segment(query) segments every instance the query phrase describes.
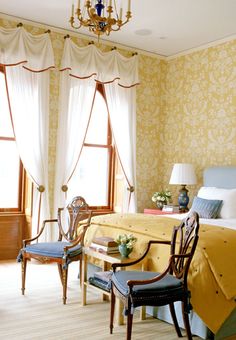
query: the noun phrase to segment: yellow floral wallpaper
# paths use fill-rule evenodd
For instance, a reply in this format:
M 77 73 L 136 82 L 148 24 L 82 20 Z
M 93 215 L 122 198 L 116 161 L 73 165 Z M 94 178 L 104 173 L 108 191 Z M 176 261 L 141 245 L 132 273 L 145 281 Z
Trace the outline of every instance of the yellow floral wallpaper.
M 202 184 L 202 177 L 203 169 L 209 166 L 220 165 L 236 165 L 236 39 L 232 41 L 167 61 L 165 75 L 165 80 L 162 85 L 162 106 L 160 143 L 161 147 L 160 168 L 162 185 L 165 186 L 169 179 L 173 163 L 184 162 L 190 162 L 196 167 L 196 171 L 198 182 L 196 186 L 189 187 L 191 199 L 195 195 L 198 189 Z M 175 195 L 178 188 L 173 185 L 173 187 Z
M 153 55 L 139 52 L 139 64 L 140 84 L 137 88 L 137 187 L 138 211 L 142 212 L 145 207 L 154 207 L 151 198 L 152 194 L 162 188 L 168 187 L 173 191 L 175 200 L 179 188 L 168 184 L 173 164 L 177 162 L 190 162 L 195 165 L 198 179 L 198 184 L 190 189 L 191 198 L 202 183 L 202 170 L 209 165 L 236 164 L 236 39 L 229 42 L 170 60 Z M 55 172 L 55 159 L 58 113 L 59 83 L 59 69 L 64 43 L 64 37 L 68 32 L 59 33 L 52 29 L 50 34 L 54 51 L 56 67 L 50 74 L 50 123 L 49 146 L 49 188 L 51 205 L 53 198 L 53 188 Z M 24 24 L 25 29 L 34 34 L 42 33 L 49 28 L 31 24 Z M 0 26 L 5 27 L 16 27 L 17 21 L 0 17 Z M 76 44 L 82 46 L 86 45 L 91 38 L 83 38 L 79 37 L 72 37 Z M 122 49 L 121 53 L 127 56 L 131 56 L 132 50 Z M 98 47 L 105 51 L 112 47 L 101 43 Z

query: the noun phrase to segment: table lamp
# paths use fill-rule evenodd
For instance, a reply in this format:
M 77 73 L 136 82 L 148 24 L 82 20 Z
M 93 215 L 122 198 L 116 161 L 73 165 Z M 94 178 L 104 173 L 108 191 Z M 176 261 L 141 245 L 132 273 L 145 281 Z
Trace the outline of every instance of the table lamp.
M 179 192 L 178 200 L 179 206 L 180 211 L 185 212 L 183 211 L 188 211 L 188 202 L 189 204 L 188 190 L 186 189 L 186 185 L 191 185 L 196 184 L 196 177 L 193 165 L 192 164 L 182 163 L 178 163 L 174 164 L 173 169 L 171 175 L 169 184 L 173 184 L 180 185 L 182 186 Z

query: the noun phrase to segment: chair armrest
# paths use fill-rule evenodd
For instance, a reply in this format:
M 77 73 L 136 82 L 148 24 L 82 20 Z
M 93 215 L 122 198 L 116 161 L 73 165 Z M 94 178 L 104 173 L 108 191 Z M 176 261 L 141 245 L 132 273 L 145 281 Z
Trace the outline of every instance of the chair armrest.
M 169 263 L 166 268 L 162 272 L 155 276 L 151 279 L 147 280 L 128 280 L 127 283 L 129 287 L 131 291 L 134 285 L 141 285 L 148 284 L 159 281 L 165 276 L 169 273 L 175 263 L 174 262 L 174 258 L 187 258 L 192 255 L 190 254 L 182 254 L 184 255 L 178 254 L 172 254 L 169 259 Z
M 39 232 L 35 237 L 23 240 L 23 247 L 24 247 L 29 243 L 39 238 L 41 235 L 45 227 L 46 223 L 57 222 L 59 221 L 56 219 L 47 219 L 49 220 L 44 220 L 41 228 Z
M 171 241 L 152 240 L 151 240 L 148 243 L 147 247 L 143 255 L 139 258 L 131 262 L 127 263 L 113 263 L 111 266 L 113 270 L 114 271 L 115 271 L 117 267 L 126 267 L 134 265 L 138 263 L 144 259 L 148 253 L 152 244 L 160 244 L 171 245 Z
M 159 281 L 165 276 L 169 273 L 175 263 L 174 260 L 176 258 L 188 258 L 192 255 L 189 253 L 185 254 L 175 254 L 171 255 L 169 259 L 169 263 L 165 270 L 160 273 L 156 276 L 151 279 L 147 280 L 129 280 L 128 279 L 127 284 L 131 290 L 134 285 L 139 285 L 148 284 Z

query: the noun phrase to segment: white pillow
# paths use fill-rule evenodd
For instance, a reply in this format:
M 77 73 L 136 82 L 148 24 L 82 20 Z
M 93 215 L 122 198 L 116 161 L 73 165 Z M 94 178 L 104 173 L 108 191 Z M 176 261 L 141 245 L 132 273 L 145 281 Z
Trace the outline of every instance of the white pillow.
M 198 192 L 198 197 L 205 199 L 211 199 L 221 200 L 223 201 L 221 209 L 219 213 L 219 217 L 225 219 L 232 218 L 236 218 L 236 189 L 225 189 L 214 187 L 201 187 Z

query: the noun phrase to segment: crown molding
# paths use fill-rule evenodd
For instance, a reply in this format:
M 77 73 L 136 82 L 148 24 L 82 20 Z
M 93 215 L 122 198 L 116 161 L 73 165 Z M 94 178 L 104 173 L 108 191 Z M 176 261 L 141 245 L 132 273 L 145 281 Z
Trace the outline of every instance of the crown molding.
M 177 54 L 166 57 L 166 61 L 169 61 L 175 59 L 179 57 L 188 55 L 202 50 L 217 46 L 228 42 L 236 39 L 236 34 L 230 36 L 217 40 L 211 42 L 191 49 L 186 50 Z

